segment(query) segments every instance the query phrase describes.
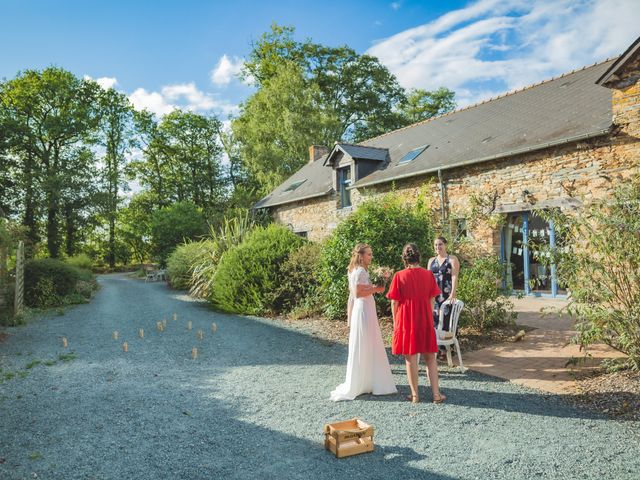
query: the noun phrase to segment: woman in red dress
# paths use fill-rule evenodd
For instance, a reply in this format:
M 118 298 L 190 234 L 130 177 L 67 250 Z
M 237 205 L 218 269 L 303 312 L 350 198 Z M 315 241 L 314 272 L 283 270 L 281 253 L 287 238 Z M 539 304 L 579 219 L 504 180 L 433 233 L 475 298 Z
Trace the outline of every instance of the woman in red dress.
M 431 385 L 434 403 L 442 403 L 447 399 L 439 390 L 438 374 L 436 358 L 437 345 L 432 313 L 435 299 L 441 292 L 437 285 L 433 273 L 419 266 L 420 254 L 416 245 L 409 243 L 403 249 L 402 257 L 405 268 L 394 275 L 387 296 L 392 302 L 392 313 L 394 321 L 394 329 L 392 345 L 392 354 L 404 355 L 411 395 L 408 399 L 415 403 L 419 403 L 418 386 L 418 354 L 422 354 L 426 360 L 429 380 Z

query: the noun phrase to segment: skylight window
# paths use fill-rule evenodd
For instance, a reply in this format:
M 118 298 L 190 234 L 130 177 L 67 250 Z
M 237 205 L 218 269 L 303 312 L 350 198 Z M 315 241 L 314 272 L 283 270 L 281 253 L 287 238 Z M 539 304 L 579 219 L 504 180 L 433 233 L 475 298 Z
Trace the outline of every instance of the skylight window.
M 429 145 L 425 145 L 423 146 L 412 150 L 403 156 L 398 163 L 398 165 L 400 165 L 408 163 L 412 161 L 420 155 Z
M 287 192 L 296 190 L 299 186 L 306 182 L 306 179 L 299 181 L 293 183 L 287 187 L 284 191 Z

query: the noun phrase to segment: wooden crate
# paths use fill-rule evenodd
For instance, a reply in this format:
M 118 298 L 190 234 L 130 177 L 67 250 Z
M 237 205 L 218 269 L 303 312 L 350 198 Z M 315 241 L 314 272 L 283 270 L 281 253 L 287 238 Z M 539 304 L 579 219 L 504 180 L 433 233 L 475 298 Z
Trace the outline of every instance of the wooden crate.
M 372 426 L 356 418 L 353 419 L 325 425 L 324 429 L 325 439 L 325 448 L 333 453 L 339 458 L 373 451 L 374 447 L 373 436 L 374 430 Z

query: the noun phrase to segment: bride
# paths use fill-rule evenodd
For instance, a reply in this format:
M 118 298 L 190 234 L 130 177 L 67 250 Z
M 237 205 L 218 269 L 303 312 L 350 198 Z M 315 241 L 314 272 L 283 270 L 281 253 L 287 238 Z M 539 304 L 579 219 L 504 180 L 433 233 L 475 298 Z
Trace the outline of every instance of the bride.
M 348 319 L 350 326 L 348 362 L 347 363 L 346 380 L 333 391 L 330 397 L 332 401 L 351 400 L 364 393 L 372 393 L 376 395 L 392 394 L 397 392 L 384 346 L 378 322 L 373 294 L 384 292 L 385 288 L 372 285 L 369 279 L 368 268 L 373 257 L 371 248 L 366 244 L 360 243 L 354 248 L 348 270 L 350 296 L 348 306 Z

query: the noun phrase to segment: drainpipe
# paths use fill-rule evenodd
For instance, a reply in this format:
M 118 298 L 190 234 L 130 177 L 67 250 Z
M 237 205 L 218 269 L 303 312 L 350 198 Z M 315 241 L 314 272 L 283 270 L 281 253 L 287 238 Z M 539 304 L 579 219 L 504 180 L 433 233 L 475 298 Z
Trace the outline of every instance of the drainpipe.
M 444 193 L 444 185 L 442 175 L 442 170 L 438 168 L 437 174 L 438 172 L 438 176 L 440 191 L 441 213 L 441 221 L 442 229 L 444 229 L 445 223 L 445 216 Z

